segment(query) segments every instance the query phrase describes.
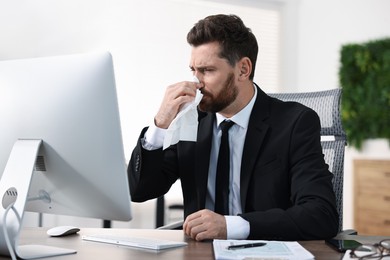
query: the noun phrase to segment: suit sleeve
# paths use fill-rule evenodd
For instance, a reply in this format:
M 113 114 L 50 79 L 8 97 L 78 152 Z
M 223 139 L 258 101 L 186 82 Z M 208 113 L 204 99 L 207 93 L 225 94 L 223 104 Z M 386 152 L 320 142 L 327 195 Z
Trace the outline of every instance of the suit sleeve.
M 160 149 L 149 151 L 142 147 L 142 139 L 147 129 L 148 128 L 144 128 L 141 133 L 135 148 L 133 150 L 127 171 L 128 171 L 129 183 L 132 202 L 142 202 L 162 196 L 167 192 L 173 183 L 177 180 L 177 176 L 171 171 L 167 170 L 169 164 L 163 162 L 168 153 Z
M 246 212 L 240 216 L 249 221 L 250 225 L 250 232 L 249 239 L 301 240 L 322 239 L 334 237 L 338 230 L 338 215 L 335 204 L 335 196 L 333 191 L 332 180 L 333 175 L 328 171 L 328 167 L 325 163 L 320 142 L 320 125 L 318 115 L 313 111 L 309 109 L 302 110 L 291 125 L 291 129 L 283 140 L 288 140 L 285 145 L 287 155 L 283 155 L 287 166 L 284 172 L 289 183 L 289 187 L 290 205 L 284 208 L 277 207 Z

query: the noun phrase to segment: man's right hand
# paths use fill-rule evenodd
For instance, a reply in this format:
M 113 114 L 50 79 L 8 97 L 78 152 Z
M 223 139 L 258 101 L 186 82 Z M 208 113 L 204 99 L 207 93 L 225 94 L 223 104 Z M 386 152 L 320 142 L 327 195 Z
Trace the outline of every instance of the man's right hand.
M 191 214 L 185 219 L 183 225 L 183 229 L 184 233 L 192 238 L 197 241 L 202 241 L 208 239 L 227 239 L 227 227 L 226 220 L 224 216 L 216 213 L 207 209 L 204 209 Z
M 188 81 L 184 81 L 168 86 L 167 88 L 162 102 L 160 106 L 159 110 L 154 119 L 155 125 L 160 128 L 167 129 L 171 123 L 178 113 L 181 107 L 186 103 L 193 101 L 196 95 L 196 90 L 201 88 L 202 84 Z

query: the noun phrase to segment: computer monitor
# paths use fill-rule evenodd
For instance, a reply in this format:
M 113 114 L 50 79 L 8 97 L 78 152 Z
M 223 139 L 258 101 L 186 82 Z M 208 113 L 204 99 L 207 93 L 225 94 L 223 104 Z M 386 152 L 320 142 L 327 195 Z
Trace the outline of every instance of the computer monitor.
M 0 209 L 0 225 L 7 230 L 6 234 L 0 229 L 0 254 L 6 255 L 10 253 L 5 243 L 5 236 L 9 235 L 12 245 L 16 245 L 24 210 L 36 212 L 125 221 L 131 220 L 130 196 L 121 131 L 120 118 L 115 83 L 112 56 L 107 52 L 0 61 L 0 174 L 3 173 L 0 180 L 0 198 L 2 202 Z M 6 224 L 2 219 L 6 213 Z

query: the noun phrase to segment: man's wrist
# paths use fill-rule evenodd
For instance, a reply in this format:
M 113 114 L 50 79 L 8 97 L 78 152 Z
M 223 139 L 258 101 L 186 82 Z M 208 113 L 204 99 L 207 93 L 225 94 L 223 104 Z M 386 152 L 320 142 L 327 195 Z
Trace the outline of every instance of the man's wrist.
M 239 216 L 225 216 L 226 223 L 227 229 L 227 239 L 245 239 L 249 236 L 250 230 L 250 225 L 248 221 Z
M 163 129 L 158 127 L 153 124 L 151 124 L 145 133 L 144 137 L 142 140 L 142 147 L 148 150 L 153 150 L 158 149 L 163 147 L 163 143 L 165 135 L 166 129 Z

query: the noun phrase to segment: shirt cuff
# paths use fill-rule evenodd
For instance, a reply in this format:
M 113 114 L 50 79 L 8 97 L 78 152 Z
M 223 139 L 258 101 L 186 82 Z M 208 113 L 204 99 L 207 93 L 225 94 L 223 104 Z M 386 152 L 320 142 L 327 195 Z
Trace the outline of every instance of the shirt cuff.
M 227 215 L 225 216 L 227 228 L 227 239 L 245 239 L 249 236 L 250 230 L 250 225 L 248 221 L 239 216 L 229 216 Z
M 159 128 L 152 123 L 149 127 L 145 134 L 144 133 L 144 138 L 141 139 L 142 147 L 147 150 L 152 151 L 150 150 L 155 150 L 163 147 L 163 143 L 166 131 L 166 129 Z

